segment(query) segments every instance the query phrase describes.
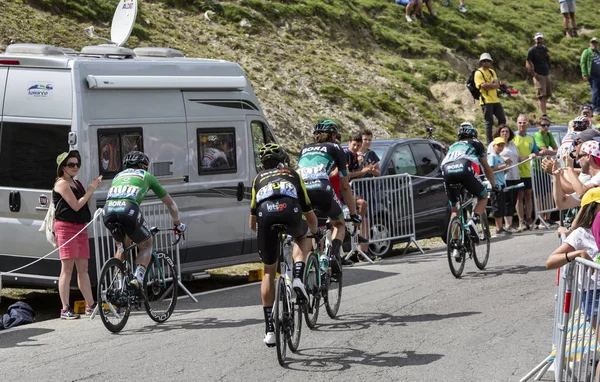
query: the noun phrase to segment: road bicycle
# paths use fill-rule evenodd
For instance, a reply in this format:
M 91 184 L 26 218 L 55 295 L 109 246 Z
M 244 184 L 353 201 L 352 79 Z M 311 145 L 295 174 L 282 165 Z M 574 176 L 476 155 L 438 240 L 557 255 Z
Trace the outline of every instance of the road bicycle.
M 291 238 L 284 233 L 287 231 L 287 226 L 280 224 L 275 224 L 270 227 L 278 233 L 278 251 L 279 273 L 275 283 L 275 298 L 272 315 L 275 333 L 278 360 L 280 365 L 284 366 L 287 353 L 287 346 L 294 354 L 299 347 L 302 325 L 302 303 L 299 298 L 293 299 L 292 278 L 293 262 L 291 258 Z
M 97 290 L 98 311 L 105 328 L 114 333 L 121 331 L 127 323 L 132 307 L 141 310 L 142 303 L 149 317 L 156 322 L 161 323 L 166 321 L 174 311 L 177 302 L 178 290 L 178 274 L 173 260 L 166 252 L 157 252 L 153 249 L 151 259 L 146 271 L 141 290 L 137 289 L 129 283 L 133 279 L 134 261 L 133 250 L 137 245 L 133 243 L 124 249 L 125 262 L 113 257 L 104 264 L 99 276 Z M 158 233 L 164 231 L 178 231 L 173 228 L 164 228 L 152 227 L 150 231 L 153 237 Z M 178 244 L 183 235 L 179 234 L 170 245 L 174 246 Z
M 468 212 L 465 206 L 472 204 L 472 198 L 461 185 L 449 185 L 451 192 L 455 192 L 460 197 L 457 205 L 459 213 L 450 220 L 447 233 L 447 254 L 449 266 L 452 273 L 456 278 L 460 278 L 465 266 L 467 257 L 473 259 L 478 269 L 484 270 L 488 262 L 490 250 L 491 238 L 487 216 L 484 211 L 477 224 L 478 235 L 473 234 L 468 224 Z M 458 250 L 458 256 L 455 256 L 455 250 Z

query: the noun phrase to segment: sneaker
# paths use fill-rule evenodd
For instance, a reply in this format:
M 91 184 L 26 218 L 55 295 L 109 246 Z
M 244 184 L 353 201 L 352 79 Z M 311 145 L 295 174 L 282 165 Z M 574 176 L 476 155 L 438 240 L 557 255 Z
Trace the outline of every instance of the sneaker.
M 572 29 L 571 34 L 572 37 L 578 37 L 578 31 L 577 33 L 576 29 Z
M 458 10 L 463 13 L 466 13 L 467 11 L 466 7 L 463 5 L 464 6 L 459 6 Z
M 97 305 L 97 303 L 95 302 L 90 306 L 91 305 L 86 305 L 85 311 L 85 315 L 87 316 L 91 316 Z
M 454 259 L 458 262 L 462 261 L 462 257 L 459 250 L 458 249 L 454 249 L 453 251 L 453 255 Z
M 347 260 L 344 256 L 344 258 L 342 258 L 342 265 L 345 266 L 353 266 L 354 264 L 354 262 L 352 260 L 348 259 Z
M 297 296 L 300 300 L 307 301 L 308 299 L 308 295 L 305 289 L 305 287 L 302 281 L 298 278 L 294 278 L 293 281 L 292 286 Z
M 519 230 L 512 227 L 504 227 L 504 231 L 505 231 L 512 234 L 515 233 L 519 232 Z
M 409 23 L 413 21 L 413 19 L 408 15 L 405 16 L 407 22 L 409 22 Z
M 68 305 L 66 309 L 61 309 L 60 314 L 60 318 L 63 319 L 70 320 L 75 319 L 79 319 L 80 317 L 80 315 L 73 312 L 70 306 L 69 307 Z
M 275 333 L 273 332 L 267 332 L 263 340 L 267 347 L 274 347 L 276 344 L 276 340 Z
M 442 6 L 447 7 L 448 7 L 452 4 L 450 4 L 450 0 L 446 0 L 443 4 L 442 2 Z
M 410 16 L 413 21 L 417 20 L 416 19 L 416 15 L 415 14 L 411 14 Z
M 535 228 L 540 229 L 546 229 L 546 226 L 544 224 L 540 223 L 539 225 L 535 226 Z
M 512 233 L 504 229 L 501 229 L 496 231 L 496 235 L 500 235 L 504 236 L 511 235 Z
M 517 231 L 519 232 L 523 232 L 529 229 L 525 223 L 520 223 Z

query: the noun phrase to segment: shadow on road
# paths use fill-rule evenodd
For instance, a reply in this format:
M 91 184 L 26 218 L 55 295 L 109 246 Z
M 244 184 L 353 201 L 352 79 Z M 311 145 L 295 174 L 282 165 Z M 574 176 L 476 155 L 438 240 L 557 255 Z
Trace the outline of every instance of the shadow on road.
M 317 348 L 301 350 L 290 358 L 288 363 L 284 367 L 289 369 L 296 370 L 318 372 L 337 372 L 350 369 L 353 366 L 357 366 L 396 367 L 420 365 L 425 365 L 437 361 L 444 356 L 440 354 L 419 354 L 413 351 L 389 352 L 370 352 L 352 348 L 336 347 L 328 347 L 326 348 Z
M 229 319 L 219 319 L 211 317 L 200 318 L 191 320 L 191 319 L 178 320 L 175 315 L 169 321 L 159 324 L 154 323 L 132 331 L 126 331 L 119 333 L 122 335 L 135 335 L 147 333 L 167 332 L 174 330 L 190 330 L 203 329 L 207 330 L 227 328 L 235 328 L 259 324 L 264 324 L 264 319 L 243 319 L 239 320 Z
M 514 266 L 494 267 L 490 267 L 482 271 L 475 271 L 467 272 L 461 276 L 464 279 L 477 279 L 487 277 L 495 277 L 507 274 L 525 275 L 532 272 L 547 271 L 546 266 L 535 266 L 513 265 Z
M 41 335 L 49 333 L 54 331 L 54 329 L 38 328 L 20 328 L 19 330 L 7 329 L 4 331 L 0 332 L 0 348 L 8 348 L 18 346 L 41 346 L 36 340 L 32 338 Z
M 480 314 L 480 312 L 456 312 L 447 314 L 426 314 L 416 315 L 396 316 L 385 313 L 368 313 L 341 315 L 337 317 L 333 322 L 324 324 L 318 323 L 315 331 L 333 332 L 340 331 L 353 331 L 367 329 L 373 326 L 381 326 L 385 325 L 396 326 L 406 326 L 408 323 L 437 321 L 447 319 L 457 318 Z

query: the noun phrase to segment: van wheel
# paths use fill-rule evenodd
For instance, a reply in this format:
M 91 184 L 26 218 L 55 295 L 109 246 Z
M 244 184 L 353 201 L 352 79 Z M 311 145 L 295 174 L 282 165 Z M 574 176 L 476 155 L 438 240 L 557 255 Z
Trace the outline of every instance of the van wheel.
M 390 253 L 393 247 L 393 244 L 390 239 L 369 244 L 369 249 L 372 254 L 376 256 L 382 257 Z M 376 223 L 370 227 L 370 238 L 373 240 L 389 237 L 390 235 L 390 230 L 384 224 L 380 223 Z M 380 220 L 385 221 L 384 218 Z

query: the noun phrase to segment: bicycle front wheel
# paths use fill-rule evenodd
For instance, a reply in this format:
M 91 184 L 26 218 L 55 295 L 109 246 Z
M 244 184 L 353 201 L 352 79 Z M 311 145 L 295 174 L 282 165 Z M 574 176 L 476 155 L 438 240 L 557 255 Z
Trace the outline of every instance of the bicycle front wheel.
M 143 284 L 146 297 L 144 303 L 146 311 L 149 317 L 156 322 L 160 323 L 164 322 L 170 317 L 174 310 L 177 302 L 178 290 L 178 279 L 177 274 L 173 260 L 165 253 L 161 252 L 153 255 L 146 271 Z
M 307 325 L 310 329 L 314 329 L 316 325 L 318 317 L 320 305 L 320 290 L 319 275 L 320 269 L 318 260 L 314 253 L 311 253 L 308 257 L 306 263 L 306 271 L 304 283 L 308 296 L 308 300 L 304 308 L 304 313 Z
M 450 221 L 447 234 L 447 253 L 448 261 L 451 272 L 456 278 L 460 278 L 465 266 L 466 257 L 462 240 L 464 234 L 463 230 L 463 226 L 458 216 L 454 216 Z
M 130 307 L 129 292 L 124 278 L 125 272 L 125 266 L 119 259 L 111 258 L 103 266 L 98 279 L 97 290 L 97 299 L 98 309 L 102 322 L 107 329 L 114 333 L 121 331 L 126 324 L 130 314 Z
M 480 218 L 480 223 L 476 224 L 479 232 L 479 242 L 471 244 L 473 245 L 472 249 L 474 261 L 478 269 L 484 270 L 488 262 L 489 258 L 491 242 L 491 237 L 489 227 L 488 217 L 484 214 Z
M 342 292 L 343 273 L 342 270 L 341 254 L 342 253 L 338 253 L 335 258 L 339 265 L 339 274 L 332 274 L 328 277 L 328 281 L 326 287 L 327 292 L 326 293 L 325 304 L 326 310 L 330 318 L 335 318 L 339 310 L 341 302 Z M 340 248 L 340 252 L 343 250 Z
M 273 311 L 277 353 L 278 360 L 280 365 L 284 366 L 286 358 L 287 348 L 287 340 L 286 319 L 288 316 L 288 301 L 284 277 L 280 276 L 277 280 L 276 285 L 276 291 Z

